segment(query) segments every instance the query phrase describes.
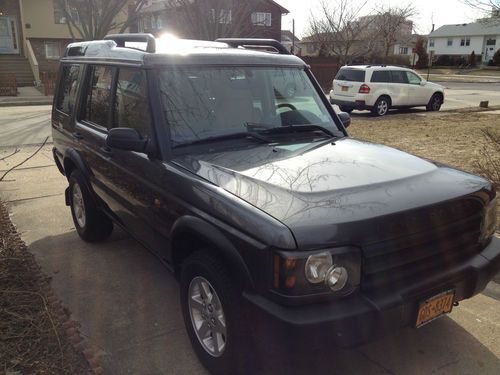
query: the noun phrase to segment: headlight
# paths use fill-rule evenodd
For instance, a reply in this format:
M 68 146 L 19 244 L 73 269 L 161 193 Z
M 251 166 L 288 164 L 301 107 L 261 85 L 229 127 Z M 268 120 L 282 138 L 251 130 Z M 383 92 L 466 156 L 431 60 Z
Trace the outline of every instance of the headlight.
M 497 215 L 496 211 L 497 197 L 495 197 L 485 208 L 484 216 L 481 227 L 481 240 L 488 239 L 493 236 L 496 228 L 496 221 Z
M 319 254 L 313 255 L 308 257 L 305 266 L 305 274 L 306 278 L 309 282 L 313 284 L 317 284 L 325 281 L 326 274 L 333 265 L 332 257 L 330 253 L 324 252 Z
M 325 277 L 325 283 L 332 291 L 336 292 L 342 290 L 346 286 L 348 279 L 348 271 L 343 267 L 336 266 L 332 266 L 328 271 Z

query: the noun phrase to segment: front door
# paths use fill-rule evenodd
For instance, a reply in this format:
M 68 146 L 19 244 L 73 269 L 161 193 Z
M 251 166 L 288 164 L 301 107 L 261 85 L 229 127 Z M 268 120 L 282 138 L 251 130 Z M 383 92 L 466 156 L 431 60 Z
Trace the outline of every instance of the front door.
M 16 19 L 12 17 L 0 17 L 0 54 L 15 54 L 19 53 L 19 51 L 17 25 Z

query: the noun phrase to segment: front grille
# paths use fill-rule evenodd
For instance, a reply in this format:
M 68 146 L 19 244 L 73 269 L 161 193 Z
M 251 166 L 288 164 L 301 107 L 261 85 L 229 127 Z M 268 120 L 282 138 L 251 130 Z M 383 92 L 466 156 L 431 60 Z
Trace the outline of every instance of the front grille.
M 369 290 L 386 286 L 397 288 L 406 286 L 417 280 L 421 280 L 445 269 L 460 264 L 480 251 L 479 239 L 482 214 L 482 206 L 478 201 L 471 200 L 460 202 L 455 202 L 430 208 L 417 210 L 393 219 L 398 222 L 401 228 L 407 229 L 398 236 L 380 242 L 365 244 L 363 248 L 362 274 L 361 285 L 363 290 Z M 412 222 L 411 226 L 405 226 L 404 222 Z M 419 231 L 411 231 L 412 226 Z M 450 216 L 453 211 L 454 215 Z

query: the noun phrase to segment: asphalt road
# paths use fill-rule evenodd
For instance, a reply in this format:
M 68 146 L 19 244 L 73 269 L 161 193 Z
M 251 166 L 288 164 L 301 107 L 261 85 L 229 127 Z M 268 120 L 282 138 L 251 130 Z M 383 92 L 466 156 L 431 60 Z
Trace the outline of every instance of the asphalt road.
M 14 223 L 45 273 L 51 277 L 54 291 L 82 325 L 82 335 L 101 350 L 104 370 L 110 374 L 205 374 L 192 350 L 184 329 L 178 299 L 178 287 L 172 276 L 151 254 L 120 230 L 116 230 L 110 240 L 100 244 L 88 244 L 79 239 L 73 226 L 69 209 L 64 204 L 64 190 L 68 184 L 53 165 L 50 143 L 38 154 L 21 167 L 10 173 L 0 185 L 0 199 L 7 202 Z M 500 296 L 498 284 L 491 282 L 486 292 L 460 304 L 451 314 L 420 329 L 405 329 L 395 335 L 353 350 L 338 350 L 329 347 L 304 355 L 291 358 L 269 365 L 269 373 L 278 374 L 440 374 L 497 374 L 500 367 Z M 37 148 L 31 144 L 42 142 L 49 133 L 49 106 L 0 108 L 0 174 L 33 153 Z M 17 147 L 20 151 L 10 157 Z

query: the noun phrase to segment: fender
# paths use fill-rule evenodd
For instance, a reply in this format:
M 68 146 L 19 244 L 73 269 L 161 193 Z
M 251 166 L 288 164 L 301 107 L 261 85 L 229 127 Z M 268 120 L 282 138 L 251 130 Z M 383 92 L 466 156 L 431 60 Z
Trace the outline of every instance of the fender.
M 254 289 L 254 283 L 250 273 L 243 259 L 234 246 L 220 230 L 220 229 L 204 220 L 193 216 L 183 216 L 176 221 L 172 228 L 170 236 L 170 241 L 171 257 L 174 268 L 176 261 L 179 257 L 174 254 L 176 250 L 173 245 L 177 237 L 185 233 L 194 233 L 206 241 L 214 245 L 214 251 L 224 257 L 231 265 L 234 269 L 234 274 L 237 275 L 245 289 Z M 182 251 L 178 249 L 176 251 Z
M 66 150 L 63 161 L 63 165 L 65 166 L 67 160 L 70 160 L 83 175 L 85 178 L 85 182 L 86 186 L 90 192 L 92 192 L 91 196 L 95 203 L 97 204 L 95 197 L 95 193 L 92 188 L 90 182 L 90 178 L 92 174 L 91 170 L 85 162 L 82 156 L 76 150 L 71 148 Z M 66 205 L 70 206 L 69 187 L 65 191 L 65 195 Z M 65 176 L 69 179 L 70 176 L 64 171 Z

